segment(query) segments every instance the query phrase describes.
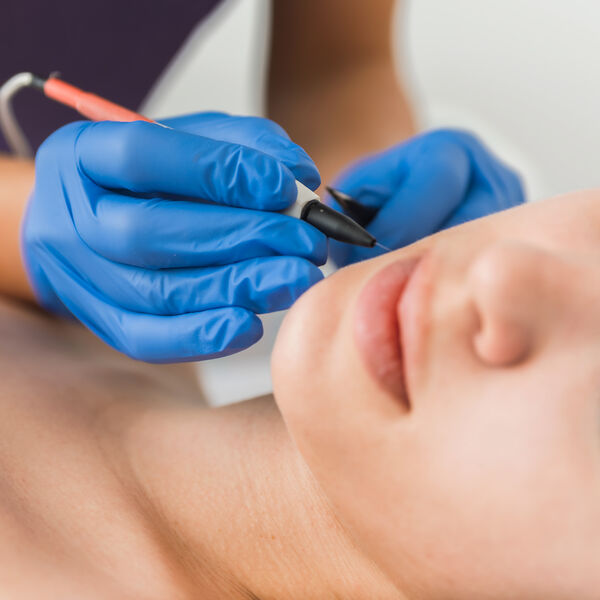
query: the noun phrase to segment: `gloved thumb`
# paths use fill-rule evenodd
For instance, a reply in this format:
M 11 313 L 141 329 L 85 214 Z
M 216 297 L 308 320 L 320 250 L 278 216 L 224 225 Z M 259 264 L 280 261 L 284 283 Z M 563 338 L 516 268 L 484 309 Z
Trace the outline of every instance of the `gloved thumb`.
M 440 229 L 444 223 L 463 201 L 468 191 L 470 182 L 470 161 L 465 151 L 459 145 L 448 143 L 442 144 L 438 143 L 417 153 L 404 169 L 405 173 L 397 188 L 383 205 L 369 225 L 370 232 L 383 244 L 393 249 L 408 245 Z
M 463 147 L 455 142 L 443 132 L 435 132 L 417 138 L 361 161 L 349 169 L 335 182 L 334 187 L 346 193 L 365 205 L 377 209 L 377 213 L 366 228 L 385 246 L 394 249 L 407 245 L 439 229 L 462 202 L 470 187 L 471 173 L 469 156 Z M 333 244 L 330 252 L 338 264 L 342 265 L 373 257 L 381 253 L 379 249 L 351 248 Z

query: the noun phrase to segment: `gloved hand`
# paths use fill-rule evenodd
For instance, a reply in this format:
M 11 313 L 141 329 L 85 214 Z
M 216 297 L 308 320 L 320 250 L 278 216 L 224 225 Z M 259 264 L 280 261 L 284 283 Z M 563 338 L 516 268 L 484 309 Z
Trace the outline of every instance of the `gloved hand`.
M 132 357 L 152 362 L 182 361 L 211 358 L 237 352 L 256 342 L 262 336 L 262 325 L 256 314 L 285 309 L 306 289 L 323 277 L 317 266 L 326 260 L 327 240 L 320 232 L 300 220 L 276 213 L 296 200 L 296 179 L 314 190 L 321 183 L 318 171 L 306 153 L 291 141 L 280 127 L 264 119 L 209 113 L 168 120 L 171 129 L 148 123 L 78 122 L 59 129 L 46 140 L 37 153 L 35 187 L 26 212 L 22 232 L 23 253 L 29 276 L 40 303 L 50 311 L 74 315 L 107 343 Z
M 333 187 L 351 196 L 363 204 L 378 209 L 375 215 L 366 228 L 386 247 L 397 249 L 443 229 L 523 203 L 524 196 L 519 177 L 490 153 L 478 139 L 466 132 L 455 130 L 437 130 L 414 137 L 398 146 L 358 162 L 338 178 Z M 331 241 L 330 254 L 336 263 L 341 266 L 376 256 L 384 251 L 378 248 L 359 248 Z M 330 201 L 336 208 L 341 209 L 335 202 Z

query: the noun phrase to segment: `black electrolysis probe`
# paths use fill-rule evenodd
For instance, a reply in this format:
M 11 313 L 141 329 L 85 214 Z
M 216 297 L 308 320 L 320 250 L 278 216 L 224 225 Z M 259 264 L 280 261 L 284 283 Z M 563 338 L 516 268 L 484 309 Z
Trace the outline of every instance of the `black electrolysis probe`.
M 360 225 L 364 227 L 370 223 L 377 213 L 379 209 L 360 203 L 354 198 L 345 193 L 327 186 L 326 185 L 326 190 L 341 207 L 348 216 Z
M 326 185 L 326 190 L 341 207 L 346 215 L 358 225 L 365 227 L 370 223 L 378 212 L 377 208 L 364 204 L 347 194 Z M 393 250 L 377 241 L 373 244 L 386 251 L 391 251 Z
M 288 215 L 300 218 L 316 228 L 330 238 L 353 245 L 371 247 L 377 245 L 376 238 L 349 216 L 338 211 L 324 204 L 316 193 L 297 181 L 298 192 L 296 201 L 293 205 L 283 212 Z M 328 189 L 330 194 L 335 198 L 334 190 Z

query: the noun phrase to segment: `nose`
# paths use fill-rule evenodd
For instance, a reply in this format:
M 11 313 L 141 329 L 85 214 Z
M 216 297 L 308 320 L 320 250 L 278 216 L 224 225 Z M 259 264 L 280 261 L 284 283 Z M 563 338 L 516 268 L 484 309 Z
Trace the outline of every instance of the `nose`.
M 479 327 L 474 339 L 474 349 L 479 358 L 486 364 L 500 367 L 518 364 L 528 358 L 550 333 L 565 306 L 563 301 L 570 277 L 568 266 L 559 256 L 538 248 L 517 242 L 502 242 L 490 246 L 472 263 L 468 275 L 469 288 L 479 322 Z

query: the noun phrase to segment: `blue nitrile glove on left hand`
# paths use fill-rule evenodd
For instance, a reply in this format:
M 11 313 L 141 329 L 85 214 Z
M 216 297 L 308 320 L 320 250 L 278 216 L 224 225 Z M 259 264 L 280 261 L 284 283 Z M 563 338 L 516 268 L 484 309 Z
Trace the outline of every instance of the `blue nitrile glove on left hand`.
M 155 362 L 184 361 L 211 358 L 237 352 L 256 342 L 262 336 L 262 325 L 256 314 L 288 308 L 301 293 L 323 277 L 317 266 L 326 261 L 327 239 L 318 231 L 302 221 L 277 213 L 296 200 L 296 179 L 314 190 L 320 183 L 319 173 L 310 158 L 275 124 L 264 119 L 205 113 L 165 121 L 172 129 L 149 123 L 77 122 L 59 129 L 44 142 L 36 157 L 36 181 L 23 224 L 22 239 L 23 253 L 30 280 L 41 304 L 49 310 L 75 316 L 110 345 L 134 358 Z
M 397 146 L 358 162 L 339 177 L 333 186 L 365 205 L 378 210 L 366 228 L 382 244 L 392 249 L 400 248 L 443 229 L 523 203 L 524 195 L 519 177 L 509 168 L 503 164 L 475 137 L 463 131 L 453 130 L 435 130 L 415 137 Z M 378 248 L 361 248 L 330 241 L 330 253 L 337 265 L 342 266 L 379 255 L 385 251 Z

